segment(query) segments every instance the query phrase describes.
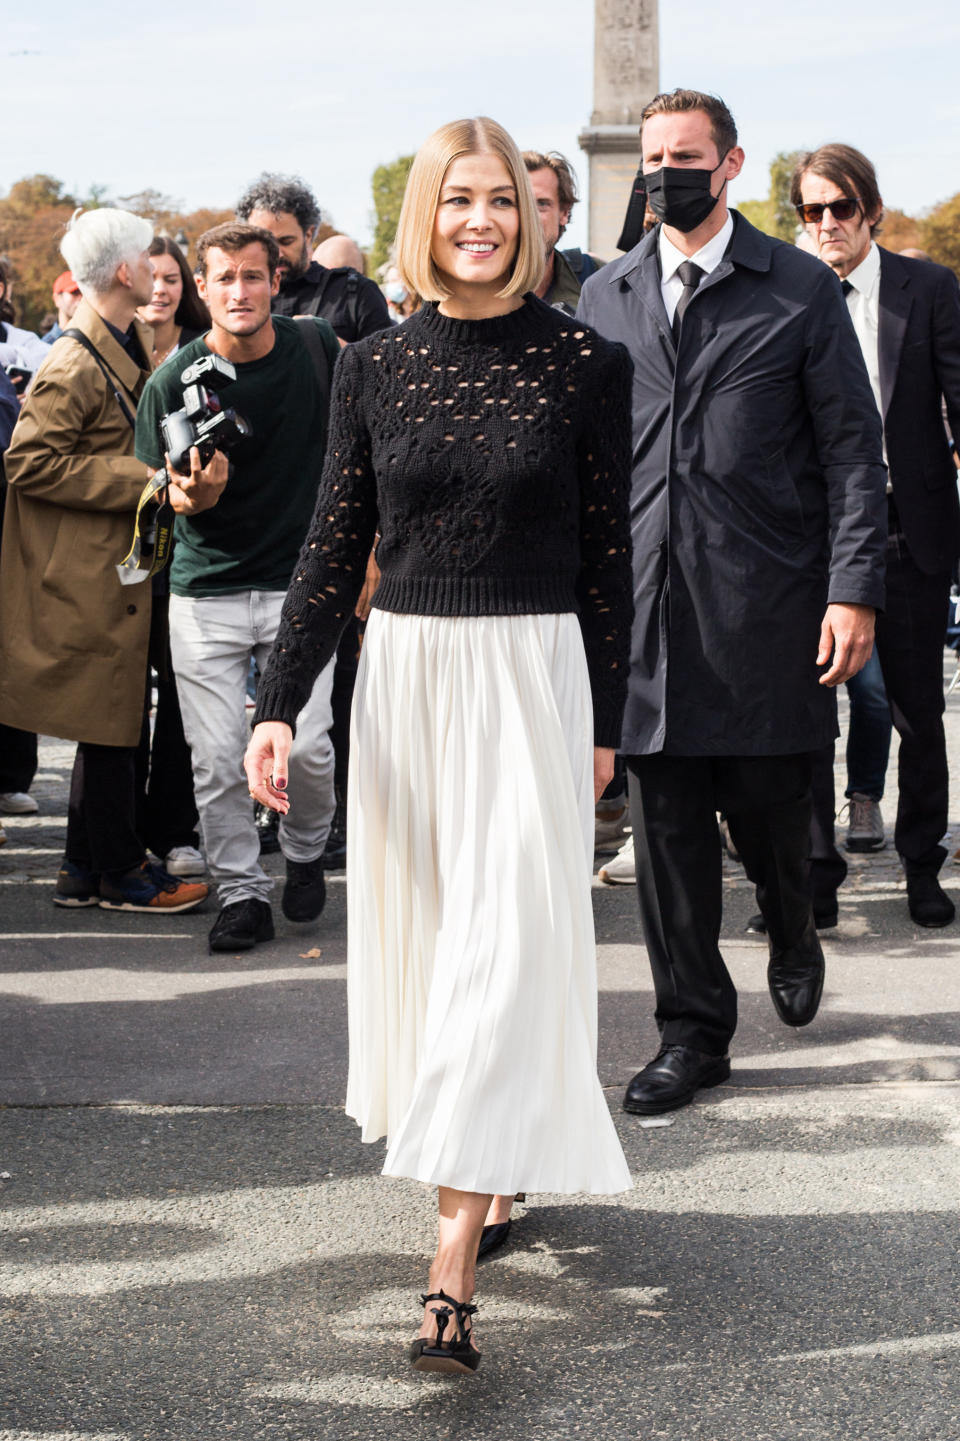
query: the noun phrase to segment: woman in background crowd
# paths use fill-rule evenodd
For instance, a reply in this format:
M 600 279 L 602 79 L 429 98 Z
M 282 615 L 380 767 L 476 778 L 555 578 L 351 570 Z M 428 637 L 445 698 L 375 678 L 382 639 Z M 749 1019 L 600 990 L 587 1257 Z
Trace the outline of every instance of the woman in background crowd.
M 168 624 L 169 590 L 168 569 L 164 569 L 152 578 L 152 612 L 144 722 L 135 762 L 137 790 L 137 829 L 146 847 L 161 859 L 165 869 L 174 876 L 203 875 L 207 866 L 199 849 L 198 817 L 195 803 L 190 750 L 184 734 L 169 645 Z M 178 350 L 210 328 L 210 318 L 179 245 L 169 237 L 155 236 L 149 247 L 154 286 L 149 303 L 138 310 L 139 318 L 154 329 L 153 368 L 175 357 Z M 151 691 L 156 688 L 156 703 L 152 738 L 149 721 Z

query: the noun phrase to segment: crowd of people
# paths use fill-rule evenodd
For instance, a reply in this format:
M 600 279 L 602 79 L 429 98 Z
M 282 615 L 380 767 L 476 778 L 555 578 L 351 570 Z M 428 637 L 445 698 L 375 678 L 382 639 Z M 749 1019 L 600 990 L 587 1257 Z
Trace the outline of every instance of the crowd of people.
M 744 159 L 732 114 L 717 97 L 678 89 L 645 107 L 631 242 L 619 260 L 559 248 L 578 195 L 571 166 L 558 153 L 521 152 L 499 124 L 484 118 L 443 125 L 419 150 L 407 184 L 392 263 L 376 284 L 348 236 L 314 245 L 321 210 L 301 180 L 263 174 L 238 201 L 235 219 L 202 235 L 193 262 L 141 218 L 109 207 L 75 216 L 63 239 L 56 333 L 48 343 L 15 328 L 3 271 L 0 406 L 6 485 L 0 579 L 0 810 L 28 811 L 38 732 L 77 741 L 56 905 L 178 915 L 218 892 L 209 950 L 237 952 L 273 939 L 272 883 L 259 860 L 277 816 L 285 919 L 310 924 L 324 911 L 326 870 L 346 863 L 348 886 L 349 1109 L 367 1141 L 387 1137 L 386 1171 L 438 1187 L 438 1241 L 411 1361 L 418 1370 L 475 1372 L 481 1358 L 473 1333 L 475 1264 L 507 1237 L 513 1200 L 529 1191 L 618 1193 L 631 1179 L 597 1077 L 597 980 L 590 888 L 595 847 L 620 848 L 600 879 L 635 882 L 662 1044 L 627 1086 L 623 1108 L 646 1116 L 668 1112 L 728 1078 L 738 996 L 720 951 L 722 844 L 741 861 L 756 890 L 771 1002 L 788 1027 L 815 1020 L 826 976 L 819 931 L 835 925 L 846 866 L 835 841 L 836 687 L 850 687 L 847 849 L 872 852 L 887 843 L 880 808 L 892 728 L 900 737 L 895 843 L 915 924 L 948 926 L 955 908 L 940 883 L 948 794 L 942 668 L 949 590 L 960 548 L 955 437 L 960 434 L 960 289 L 952 271 L 876 244 L 884 210 L 873 164 L 850 145 L 826 144 L 798 160 L 791 189 L 801 243 L 789 245 L 755 230 L 727 201 Z

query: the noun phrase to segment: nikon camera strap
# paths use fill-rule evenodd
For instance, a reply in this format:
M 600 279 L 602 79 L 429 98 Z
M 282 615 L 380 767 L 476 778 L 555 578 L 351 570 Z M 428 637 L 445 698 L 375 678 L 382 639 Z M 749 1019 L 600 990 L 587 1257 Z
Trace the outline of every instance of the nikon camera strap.
M 116 567 L 120 581 L 125 585 L 140 583 L 164 568 L 169 559 L 173 532 L 173 512 L 166 497 L 167 475 L 161 469 L 146 483 L 137 503 L 133 541 L 127 556 Z M 78 342 L 94 358 L 131 429 L 135 429 L 135 417 L 120 391 L 119 381 L 88 336 L 77 328 L 71 327 L 61 333 Z M 153 515 L 144 518 L 144 510 L 158 495 L 162 496 Z M 141 564 L 142 559 L 150 563 Z

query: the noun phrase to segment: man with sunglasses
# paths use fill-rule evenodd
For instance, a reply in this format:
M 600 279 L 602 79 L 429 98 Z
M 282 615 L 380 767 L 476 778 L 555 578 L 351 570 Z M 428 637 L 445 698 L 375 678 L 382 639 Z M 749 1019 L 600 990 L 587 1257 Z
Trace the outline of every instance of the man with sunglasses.
M 826 747 L 837 734 L 835 688 L 863 665 L 871 651 L 874 610 L 883 604 L 883 484 L 880 426 L 863 361 L 839 288 L 814 258 L 757 231 L 727 205 L 728 186 L 744 164 L 733 116 L 718 97 L 682 90 L 655 97 L 642 113 L 641 145 L 648 203 L 661 222 L 624 256 L 585 281 L 577 316 L 627 347 L 634 362 L 632 519 L 635 607 L 629 687 L 621 749 L 628 771 L 641 919 L 654 980 L 660 1051 L 627 1086 L 624 1109 L 645 1115 L 669 1111 L 730 1076 L 728 1048 L 737 1024 L 737 992 L 721 955 L 722 879 L 717 813 L 723 810 L 766 921 L 769 947 L 768 984 L 777 1013 L 788 1026 L 803 1026 L 815 1019 L 823 988 L 824 962 L 812 911 L 807 869 L 811 816 L 809 751 Z
M 819 256 L 840 279 L 882 420 L 888 475 L 887 605 L 877 619 L 876 645 L 896 728 L 900 735 L 898 809 L 894 840 L 905 869 L 909 913 L 918 926 L 941 927 L 953 921 L 956 909 L 936 878 L 947 853 L 940 842 L 947 826 L 949 778 L 943 722 L 943 646 L 952 566 L 960 552 L 960 522 L 955 467 L 943 422 L 944 399 L 953 440 L 960 436 L 960 289 L 952 271 L 927 261 L 910 259 L 879 247 L 874 238 L 884 214 L 874 166 L 864 154 L 846 144 L 828 144 L 799 158 L 792 180 L 791 199 Z M 833 812 L 832 765 L 823 765 L 823 783 L 815 786 L 815 806 L 821 825 L 830 826 Z

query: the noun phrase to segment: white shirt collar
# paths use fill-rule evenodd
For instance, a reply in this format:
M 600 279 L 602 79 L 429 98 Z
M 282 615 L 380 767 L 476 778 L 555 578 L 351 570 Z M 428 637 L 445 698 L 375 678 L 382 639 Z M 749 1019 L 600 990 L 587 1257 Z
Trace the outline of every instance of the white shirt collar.
M 867 297 L 872 294 L 879 280 L 880 268 L 880 259 L 879 250 L 875 242 L 871 242 L 870 248 L 862 262 L 845 277 L 854 290 Z
M 726 221 L 718 233 L 714 236 L 692 256 L 684 255 L 667 237 L 665 227 L 661 226 L 658 239 L 662 281 L 664 284 L 675 275 L 679 265 L 688 259 L 697 265 L 706 273 L 711 273 L 720 263 L 727 248 L 734 226 L 733 215 L 728 213 Z

